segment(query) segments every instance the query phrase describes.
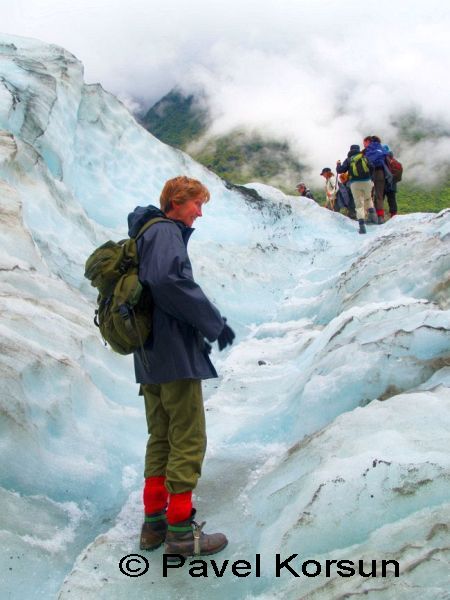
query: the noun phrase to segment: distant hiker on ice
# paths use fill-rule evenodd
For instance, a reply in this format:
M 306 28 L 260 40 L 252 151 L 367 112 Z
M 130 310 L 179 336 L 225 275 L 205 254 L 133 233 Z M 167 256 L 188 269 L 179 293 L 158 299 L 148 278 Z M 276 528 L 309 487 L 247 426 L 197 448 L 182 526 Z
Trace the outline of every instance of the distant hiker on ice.
M 381 144 L 381 139 L 377 136 L 366 136 L 363 141 L 364 147 L 364 154 L 369 163 L 371 169 L 372 179 L 374 186 L 374 201 L 377 217 L 378 224 L 382 224 L 385 222 L 384 215 L 384 203 L 385 181 L 386 156 L 387 152 Z
M 374 208 L 371 194 L 372 190 L 371 171 L 369 163 L 365 156 L 365 150 L 361 151 L 359 145 L 353 144 L 350 148 L 346 158 L 343 163 L 337 162 L 336 169 L 338 173 L 348 173 L 350 185 L 356 208 L 356 214 L 359 224 L 359 234 L 366 234 L 365 220 L 366 218 L 366 210 L 368 220 L 374 223 L 378 222 Z
M 135 236 L 148 221 L 158 217 L 164 219 L 151 225 L 138 239 L 139 279 L 143 286 L 150 289 L 153 297 L 153 328 L 143 350 L 134 352 L 136 378 L 144 398 L 149 436 L 145 459 L 145 484 L 143 494 L 145 517 L 141 532 L 140 547 L 144 550 L 155 549 L 165 542 L 165 553 L 186 556 L 211 554 L 221 551 L 227 544 L 227 538 L 221 533 L 206 535 L 194 520 L 195 510 L 192 504 L 192 493 L 200 476 L 206 447 L 205 417 L 203 404 L 201 380 L 218 377 L 209 357 L 211 347 L 205 338 L 210 342 L 217 340 L 220 350 L 233 343 L 234 333 L 194 279 L 187 251 L 188 240 L 193 232 L 192 225 L 197 218 L 202 216 L 203 205 L 209 201 L 210 193 L 204 185 L 197 180 L 181 176 L 166 182 L 160 197 L 161 211 L 154 206 L 138 207 L 128 216 L 129 236 Z
M 335 203 L 337 191 L 337 187 L 336 180 L 335 176 L 329 167 L 326 167 L 321 170 L 320 176 L 323 176 L 325 180 L 325 193 L 326 195 L 325 208 L 329 208 L 331 210 L 335 211 Z
M 395 216 L 398 210 L 396 198 L 397 188 L 397 183 L 402 179 L 403 168 L 400 162 L 394 157 L 393 153 L 387 145 L 382 146 L 387 151 L 386 158 L 385 181 L 384 197 L 386 197 L 388 202 L 390 215 L 391 218 Z
M 355 205 L 352 193 L 350 188 L 349 181 L 348 173 L 341 173 L 338 177 L 338 188 L 336 197 L 335 208 L 336 211 L 339 212 L 343 209 L 345 210 L 348 217 L 352 219 L 356 219 Z
M 300 196 L 309 198 L 310 199 L 315 200 L 310 190 L 306 185 L 304 182 L 299 182 L 296 187 L 297 190 Z
M 306 185 L 304 182 L 299 182 L 296 187 L 297 190 L 300 196 L 309 198 L 310 199 L 315 200 L 310 190 Z

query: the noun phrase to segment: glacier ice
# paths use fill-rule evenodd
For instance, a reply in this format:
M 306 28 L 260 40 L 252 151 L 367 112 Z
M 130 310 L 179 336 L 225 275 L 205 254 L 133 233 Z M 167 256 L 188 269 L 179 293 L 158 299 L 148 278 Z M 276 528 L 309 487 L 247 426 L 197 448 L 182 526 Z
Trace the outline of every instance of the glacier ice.
M 82 64 L 65 50 L 36 41 L 4 35 L 0 36 L 0 371 L 1 377 L 0 552 L 4 573 L 0 587 L 2 597 L 133 598 L 150 593 L 153 598 L 333 598 L 356 594 L 385 598 L 444 598 L 449 588 L 449 445 L 450 213 L 400 215 L 382 227 L 371 227 L 363 240 L 350 220 L 260 183 L 247 184 L 260 196 L 247 196 L 232 188 L 184 154 L 165 145 L 140 128 L 122 104 L 98 85 L 84 85 Z M 261 559 L 262 577 L 191 578 L 185 568 L 161 577 L 161 549 L 150 555 L 150 570 L 143 578 L 126 578 L 117 565 L 126 553 L 135 553 L 142 514 L 140 495 L 146 430 L 130 358 L 117 356 L 104 347 L 91 322 L 95 295 L 83 277 L 84 260 L 98 243 L 126 235 L 126 214 L 138 204 L 156 203 L 164 180 L 182 173 L 202 179 L 213 195 L 190 245 L 196 277 L 236 329 L 239 341 L 225 354 L 212 353 L 221 377 L 204 383 L 209 444 L 204 472 L 196 494 L 196 505 L 210 528 L 226 531 L 231 544 L 216 560 Z M 362 578 L 273 576 L 273 557 L 277 553 L 319 560 L 397 559 L 401 565 L 400 578 Z

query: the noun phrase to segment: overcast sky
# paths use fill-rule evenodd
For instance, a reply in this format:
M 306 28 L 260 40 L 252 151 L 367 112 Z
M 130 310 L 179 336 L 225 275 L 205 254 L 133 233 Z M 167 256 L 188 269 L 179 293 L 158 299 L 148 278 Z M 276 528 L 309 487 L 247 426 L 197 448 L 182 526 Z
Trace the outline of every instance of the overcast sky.
M 63 46 L 83 61 L 87 83 L 99 82 L 133 107 L 147 108 L 177 84 L 189 91 L 200 86 L 206 91 L 215 117 L 214 131 L 220 132 L 244 125 L 265 133 L 288 139 L 300 158 L 310 163 L 314 170 L 325 165 L 333 166 L 337 158 L 344 158 L 350 144 L 357 143 L 368 133 L 378 133 L 386 144 L 395 137 L 395 119 L 406 111 L 413 111 L 450 131 L 450 78 L 448 72 L 450 61 L 450 12 L 448 0 L 379 0 L 368 2 L 357 0 L 220 0 L 88 0 L 0 0 L 0 29 L 8 33 L 33 37 Z M 444 136 L 434 143 L 417 147 L 406 158 L 409 163 L 420 162 L 418 169 L 426 180 L 427 162 L 434 165 L 436 155 L 442 163 L 450 161 L 450 139 Z

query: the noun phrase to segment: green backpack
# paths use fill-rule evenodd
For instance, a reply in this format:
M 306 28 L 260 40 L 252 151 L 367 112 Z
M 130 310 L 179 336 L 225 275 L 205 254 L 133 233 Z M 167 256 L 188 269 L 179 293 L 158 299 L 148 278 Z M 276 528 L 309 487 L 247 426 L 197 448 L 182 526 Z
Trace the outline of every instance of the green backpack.
M 365 178 L 370 177 L 370 171 L 369 164 L 367 159 L 362 152 L 361 152 L 349 158 L 349 173 L 351 179 L 355 178 Z
M 97 300 L 98 308 L 95 312 L 94 323 L 99 328 L 104 341 L 116 352 L 123 355 L 129 354 L 139 349 L 143 349 L 144 344 L 150 333 L 152 324 L 152 309 L 153 303 L 150 290 L 143 287 L 138 278 L 139 260 L 136 241 L 149 227 L 158 222 L 168 220 L 161 217 L 157 217 L 147 222 L 139 231 L 135 237 L 122 240 L 118 242 L 108 241 L 93 252 L 86 261 L 84 275 L 99 292 Z

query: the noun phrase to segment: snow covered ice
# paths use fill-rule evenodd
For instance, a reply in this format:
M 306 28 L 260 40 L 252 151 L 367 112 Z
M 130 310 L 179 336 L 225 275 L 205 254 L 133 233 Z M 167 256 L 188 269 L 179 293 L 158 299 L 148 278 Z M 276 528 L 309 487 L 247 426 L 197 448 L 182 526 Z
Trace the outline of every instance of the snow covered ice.
M 357 236 L 355 224 L 304 199 L 289 197 L 270 187 L 253 182 L 260 199 L 227 188 L 220 179 L 182 153 L 163 144 L 139 127 L 123 105 L 97 85 L 84 85 L 82 65 L 67 51 L 35 41 L 3 35 L 0 39 L 0 294 L 1 375 L 0 552 L 2 568 L 1 598 L 166 598 L 334 598 L 367 593 L 374 598 L 448 598 L 449 581 L 450 275 L 450 213 L 401 215 L 381 227 L 369 227 L 367 236 Z M 143 407 L 134 382 L 132 362 L 105 349 L 92 323 L 95 294 L 83 277 L 84 261 L 97 244 L 126 235 L 126 215 L 137 205 L 156 204 L 164 181 L 181 173 L 201 179 L 212 193 L 189 247 L 196 277 L 236 330 L 238 340 L 229 352 L 212 354 L 221 378 L 205 382 L 208 446 L 204 472 L 196 492 L 196 505 L 208 531 L 225 531 L 231 543 L 216 562 L 261 559 L 261 576 L 235 577 L 229 566 L 223 577 L 190 578 L 186 566 L 162 576 L 162 549 L 148 555 L 150 570 L 140 578 L 125 577 L 117 566 L 122 556 L 139 552 L 138 539 L 142 516 L 141 491 L 146 432 Z M 330 575 L 293 577 L 286 569 L 276 578 L 273 559 L 278 552 L 285 558 L 297 553 L 296 570 L 303 560 L 364 560 L 368 573 L 372 560 L 394 559 L 400 563 L 400 577 L 339 577 L 332 568 Z

